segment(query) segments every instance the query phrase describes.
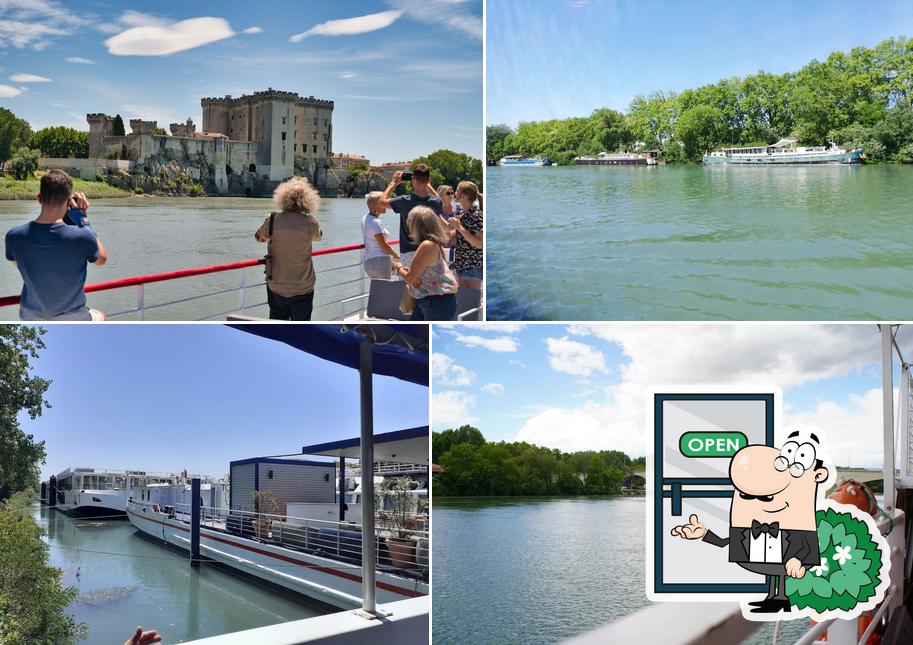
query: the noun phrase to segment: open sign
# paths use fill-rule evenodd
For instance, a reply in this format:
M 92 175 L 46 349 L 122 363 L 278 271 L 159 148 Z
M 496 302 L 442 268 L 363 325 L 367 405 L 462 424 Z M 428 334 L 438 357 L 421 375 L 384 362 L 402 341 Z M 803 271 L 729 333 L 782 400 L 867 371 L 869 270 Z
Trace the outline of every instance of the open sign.
M 737 451 L 748 444 L 748 440 L 745 434 L 735 431 L 720 432 L 716 431 L 713 432 L 686 432 L 681 435 L 679 442 L 680 451 L 685 457 L 700 458 L 714 457 L 727 458 L 732 457 Z

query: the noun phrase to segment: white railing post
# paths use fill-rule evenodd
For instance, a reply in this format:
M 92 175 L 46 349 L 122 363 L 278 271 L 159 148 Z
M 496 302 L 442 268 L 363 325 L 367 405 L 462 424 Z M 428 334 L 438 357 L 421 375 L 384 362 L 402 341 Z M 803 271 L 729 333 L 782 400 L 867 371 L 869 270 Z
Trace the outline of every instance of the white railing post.
M 137 308 L 139 315 L 140 320 L 144 320 L 144 284 L 140 283 L 142 284 L 137 285 Z

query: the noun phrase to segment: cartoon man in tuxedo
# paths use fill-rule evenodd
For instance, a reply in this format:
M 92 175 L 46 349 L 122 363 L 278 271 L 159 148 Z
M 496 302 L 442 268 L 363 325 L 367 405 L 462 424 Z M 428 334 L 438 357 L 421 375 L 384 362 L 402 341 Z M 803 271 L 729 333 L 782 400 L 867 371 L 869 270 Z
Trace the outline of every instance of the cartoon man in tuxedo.
M 717 547 L 729 546 L 729 560 L 749 571 L 765 575 L 769 578 L 768 594 L 764 600 L 750 603 L 753 613 L 790 612 L 790 604 L 785 592 L 785 577 L 803 578 L 809 567 L 820 565 L 820 559 L 815 512 L 818 486 L 828 479 L 829 473 L 817 455 L 820 446 L 817 436 L 811 432 L 802 438 L 800 431 L 793 431 L 781 450 L 763 445 L 748 445 L 739 450 L 731 459 L 729 474 L 735 489 L 732 496 L 729 537 L 723 538 L 708 530 L 693 513 L 688 524 L 673 528 L 671 534 L 690 540 L 701 540 Z

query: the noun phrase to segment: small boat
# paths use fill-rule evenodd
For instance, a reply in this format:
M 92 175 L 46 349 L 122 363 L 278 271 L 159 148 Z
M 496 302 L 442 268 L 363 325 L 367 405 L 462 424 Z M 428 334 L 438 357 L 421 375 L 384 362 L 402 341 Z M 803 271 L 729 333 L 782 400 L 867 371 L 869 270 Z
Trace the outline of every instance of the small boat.
M 499 160 L 498 165 L 505 167 L 524 167 L 547 166 L 551 166 L 552 162 L 547 157 L 537 158 L 526 158 L 521 155 L 508 155 Z
M 613 165 L 644 166 L 653 166 L 658 164 L 658 151 L 651 151 L 643 153 L 636 153 L 626 152 L 612 153 L 602 152 L 595 156 L 582 156 L 576 157 L 574 161 L 576 165 L 594 165 L 598 166 Z
M 759 147 L 726 148 L 704 155 L 702 161 L 706 164 L 749 164 L 758 165 L 781 164 L 848 164 L 863 163 L 863 152 L 862 148 L 848 149 L 841 148 L 832 142 L 828 147 L 821 146 L 807 147 L 796 146 L 797 139 L 782 139 L 775 144 Z

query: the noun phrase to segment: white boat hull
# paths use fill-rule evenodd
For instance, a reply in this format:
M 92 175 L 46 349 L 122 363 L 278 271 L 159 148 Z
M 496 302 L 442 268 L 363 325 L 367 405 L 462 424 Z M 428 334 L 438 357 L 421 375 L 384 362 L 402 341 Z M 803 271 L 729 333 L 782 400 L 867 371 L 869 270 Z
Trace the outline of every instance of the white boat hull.
M 87 490 L 83 491 L 64 491 L 64 501 L 56 504 L 55 508 L 69 514 L 77 516 L 95 516 L 99 517 L 112 516 L 124 516 L 126 512 L 126 504 L 128 491 L 118 491 L 106 490 L 98 491 Z
M 362 592 L 361 566 L 310 554 L 233 534 L 204 527 L 200 529 L 200 555 L 219 562 L 242 572 L 340 608 L 349 609 L 358 607 Z M 140 531 L 185 551 L 190 549 L 190 526 L 141 504 L 128 503 L 127 515 L 131 523 Z M 428 585 L 423 582 L 378 571 L 376 575 L 376 595 L 378 603 L 387 603 L 428 594 Z

